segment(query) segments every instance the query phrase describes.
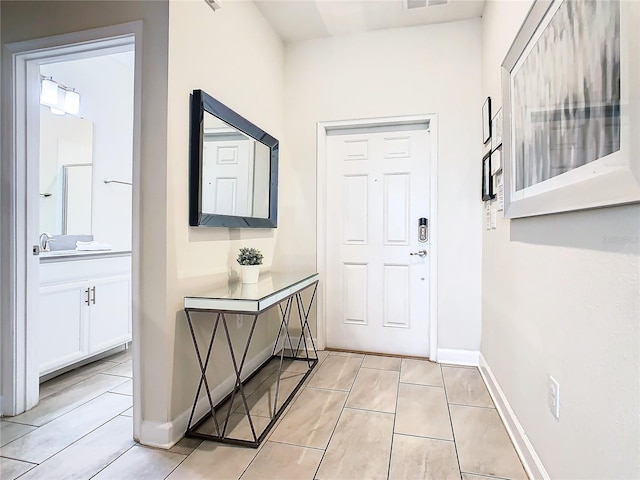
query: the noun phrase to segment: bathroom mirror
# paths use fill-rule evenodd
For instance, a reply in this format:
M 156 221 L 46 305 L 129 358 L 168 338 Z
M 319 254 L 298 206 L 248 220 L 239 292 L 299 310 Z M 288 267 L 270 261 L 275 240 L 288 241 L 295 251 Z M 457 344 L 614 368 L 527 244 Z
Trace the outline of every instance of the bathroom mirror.
M 93 142 L 94 123 L 89 120 L 69 115 L 60 116 L 52 114 L 48 108 L 43 106 L 40 113 L 39 190 L 40 231 L 54 235 L 69 234 L 76 235 L 92 233 Z
M 194 90 L 191 96 L 191 137 L 189 167 L 189 225 L 204 227 L 238 227 L 275 228 L 277 224 L 278 179 L 278 140 L 201 90 Z
M 275 228 L 277 224 L 277 176 L 279 145 L 278 141 L 264 131 L 201 90 L 194 90 L 191 99 L 189 219 L 190 226 Z

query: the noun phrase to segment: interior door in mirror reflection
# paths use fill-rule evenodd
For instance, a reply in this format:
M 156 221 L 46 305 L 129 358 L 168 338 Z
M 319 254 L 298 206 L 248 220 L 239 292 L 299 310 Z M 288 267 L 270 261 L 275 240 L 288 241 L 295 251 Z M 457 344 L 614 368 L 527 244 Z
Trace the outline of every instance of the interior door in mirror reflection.
M 202 212 L 206 213 L 248 216 L 252 216 L 253 190 L 253 142 L 237 131 L 204 132 L 203 155 Z

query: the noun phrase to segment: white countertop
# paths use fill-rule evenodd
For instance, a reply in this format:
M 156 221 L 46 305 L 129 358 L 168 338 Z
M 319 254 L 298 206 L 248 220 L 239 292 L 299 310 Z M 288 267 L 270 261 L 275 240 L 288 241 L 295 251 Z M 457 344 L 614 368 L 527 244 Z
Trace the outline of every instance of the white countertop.
M 71 250 L 55 250 L 57 251 L 44 252 L 40 252 L 39 256 L 40 258 L 40 263 L 44 263 L 68 261 L 81 260 L 86 258 L 107 257 L 115 257 L 131 255 L 131 251 L 119 250 L 95 250 L 91 251 Z

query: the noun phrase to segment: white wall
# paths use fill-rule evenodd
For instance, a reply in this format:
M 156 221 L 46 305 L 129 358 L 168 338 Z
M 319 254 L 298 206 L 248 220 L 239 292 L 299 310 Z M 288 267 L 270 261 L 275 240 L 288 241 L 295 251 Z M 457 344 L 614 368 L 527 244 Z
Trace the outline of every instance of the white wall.
M 114 249 L 131 250 L 132 187 L 115 183 L 105 184 L 104 178 L 128 182 L 132 182 L 133 103 L 133 62 L 134 52 L 130 51 L 121 53 L 49 64 L 41 66 L 41 74 L 52 77 L 55 81 L 76 89 L 81 94 L 80 116 L 94 122 L 93 153 L 92 219 L 92 232 L 95 240 L 111 244 Z
M 289 266 L 302 265 L 313 267 L 316 261 L 316 122 L 429 113 L 438 114 L 438 200 L 439 230 L 438 283 L 439 297 L 438 310 L 439 348 L 470 350 L 478 350 L 480 345 L 480 318 L 481 208 L 480 195 L 481 133 L 480 118 L 481 32 L 479 20 L 388 30 L 288 44 L 286 48 L 285 129 L 287 136 L 286 150 L 291 161 L 281 168 L 293 187 L 291 194 L 281 196 L 280 218 L 283 225 L 290 224 L 298 228 L 279 232 L 278 240 L 280 256 L 276 255 L 277 263 Z
M 513 409 L 552 478 L 640 478 L 640 321 L 640 204 L 508 221 L 499 216 L 497 229 L 483 233 L 482 351 Z M 501 103 L 500 65 L 532 2 L 488 1 L 483 18 L 483 96 L 491 96 L 497 111 Z M 548 375 L 553 376 L 560 384 L 560 422 L 554 420 L 547 406 Z
M 172 397 L 168 419 L 174 420 L 190 408 L 199 379 L 198 368 L 182 305 L 184 295 L 208 290 L 217 285 L 226 284 L 229 276 L 238 268 L 236 259 L 239 248 L 245 246 L 258 247 L 264 254 L 263 271 L 271 269 L 275 251 L 281 247 L 278 240 L 280 233 L 294 227 L 286 221 L 280 221 L 278 229 L 189 228 L 188 210 L 189 95 L 195 89 L 201 89 L 278 139 L 283 145 L 283 97 L 284 47 L 253 2 L 226 2 L 221 10 L 214 12 L 203 0 L 170 2 L 169 29 L 169 60 L 168 137 L 167 230 L 167 315 L 162 327 L 163 345 L 169 361 L 164 371 Z M 231 375 L 232 371 L 226 346 L 221 343 L 213 360 L 216 365 L 210 369 L 212 383 Z M 265 348 L 272 336 L 266 323 L 261 321 L 253 340 L 249 357 Z M 199 339 L 203 341 L 209 337 L 213 318 L 200 316 L 197 321 Z M 291 185 L 281 171 L 279 182 L 280 201 L 291 196 Z M 232 318 L 232 335 L 241 339 L 247 335 L 250 322 L 244 321 L 244 331 L 238 331 Z M 281 152 L 281 162 L 287 161 Z

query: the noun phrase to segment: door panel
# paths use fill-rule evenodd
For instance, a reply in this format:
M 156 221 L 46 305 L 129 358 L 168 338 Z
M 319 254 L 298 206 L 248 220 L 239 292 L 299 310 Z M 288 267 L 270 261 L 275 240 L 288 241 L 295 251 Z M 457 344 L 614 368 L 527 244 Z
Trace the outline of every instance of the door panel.
M 385 327 L 397 327 L 410 328 L 410 267 L 407 265 L 384 265 L 384 291 L 383 298 L 384 312 L 383 321 Z
M 38 335 L 38 358 L 39 374 L 44 375 L 72 362 L 84 358 L 87 353 L 87 345 L 85 323 L 88 293 L 88 285 L 84 282 L 73 282 L 60 285 L 55 285 L 40 287 L 39 292 L 39 310 L 40 308 Z
M 89 352 L 93 354 L 122 344 L 131 340 L 131 279 L 129 275 L 119 275 L 117 276 L 100 278 L 92 281 L 91 304 L 89 311 Z
M 344 293 L 343 297 L 344 307 L 344 323 L 361 324 L 363 325 L 367 323 L 367 317 L 368 294 L 367 290 L 368 276 L 368 269 L 366 264 L 350 264 L 346 263 L 343 265 Z
M 330 193 L 327 199 L 327 223 L 326 337 L 327 347 L 385 353 L 424 356 L 429 354 L 429 268 L 427 258 L 409 254 L 428 249 L 428 243 L 418 243 L 418 218 L 429 216 L 429 131 L 412 129 L 408 131 L 378 132 L 327 136 L 327 188 Z
M 343 217 L 344 244 L 367 244 L 368 196 L 368 175 L 353 175 L 344 177 L 344 195 L 345 201 L 344 205 L 345 211 Z
M 384 245 L 409 245 L 409 223 L 410 207 L 409 203 L 410 195 L 410 175 L 406 173 L 400 174 L 384 174 Z

